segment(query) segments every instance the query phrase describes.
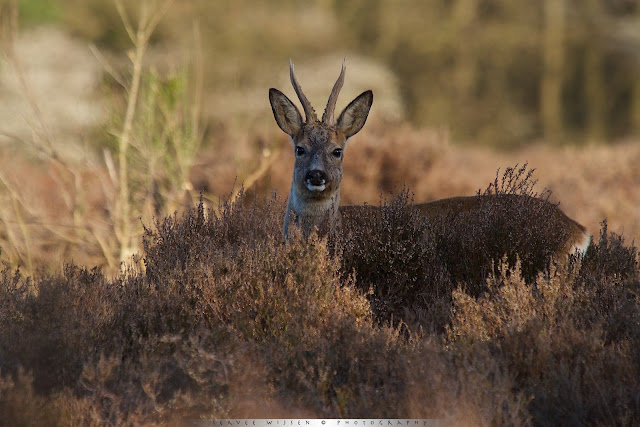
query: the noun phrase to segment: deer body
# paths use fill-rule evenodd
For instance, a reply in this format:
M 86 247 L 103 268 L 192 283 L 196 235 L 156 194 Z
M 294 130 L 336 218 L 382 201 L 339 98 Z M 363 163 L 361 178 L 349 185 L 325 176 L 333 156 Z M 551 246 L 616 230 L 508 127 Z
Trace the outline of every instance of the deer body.
M 524 201 L 528 209 L 542 210 L 546 217 L 544 222 L 537 220 L 529 221 L 525 218 L 513 218 L 501 228 L 508 228 L 513 241 L 504 243 L 516 250 L 523 249 L 529 252 L 532 245 L 525 244 L 517 238 L 539 239 L 541 243 L 550 246 L 544 250 L 546 254 L 557 257 L 577 252 L 584 254 L 589 246 L 591 239 L 591 234 L 586 231 L 585 227 L 566 215 L 558 206 L 542 199 L 523 195 L 507 194 L 500 195 L 462 196 L 409 205 L 422 216 L 428 218 L 431 223 L 450 225 L 462 221 L 470 228 L 497 209 L 507 209 L 511 206 Z M 344 224 L 344 229 L 350 229 L 360 216 L 367 212 L 379 210 L 379 206 L 367 205 L 345 205 L 339 207 L 340 224 Z M 491 239 L 489 235 L 494 233 L 483 234 L 481 239 Z
M 292 182 L 283 229 L 286 240 L 290 227 L 294 222 L 306 236 L 316 227 L 323 231 L 336 230 L 343 226 L 348 229 L 350 222 L 364 212 L 379 208 L 368 205 L 340 206 L 340 187 L 344 152 L 349 138 L 361 130 L 367 119 L 373 100 L 373 93 L 369 90 L 356 97 L 335 120 L 334 112 L 338 94 L 344 82 L 345 62 L 331 93 L 322 120 L 318 120 L 315 111 L 302 91 L 294 72 L 293 65 L 290 61 L 290 76 L 292 84 L 305 112 L 305 122 L 296 107 L 282 92 L 273 88 L 268 92 L 275 119 L 280 128 L 290 136 L 294 148 L 295 160 Z M 557 237 L 551 244 L 550 252 L 556 255 L 572 253 L 576 249 L 585 252 L 591 238 L 584 227 L 564 214 L 558 207 L 544 200 L 532 198 L 525 195 L 504 194 L 468 197 L 456 197 L 425 203 L 410 205 L 423 216 L 446 223 L 463 215 L 470 221 L 475 221 L 480 214 L 485 215 L 495 208 L 507 209 L 515 202 L 523 202 L 525 197 L 536 208 L 545 209 L 545 223 L 534 225 L 544 228 L 546 232 Z M 512 224 L 513 233 L 518 233 L 518 228 L 524 232 L 529 226 L 525 220 Z

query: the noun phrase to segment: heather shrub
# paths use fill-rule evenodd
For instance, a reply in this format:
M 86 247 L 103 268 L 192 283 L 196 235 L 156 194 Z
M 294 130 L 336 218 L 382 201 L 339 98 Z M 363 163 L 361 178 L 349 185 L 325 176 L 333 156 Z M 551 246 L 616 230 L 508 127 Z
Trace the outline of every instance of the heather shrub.
M 344 221 L 354 227 L 345 235 L 305 238 L 296 232 L 285 245 L 281 232 L 283 205 L 276 197 L 246 203 L 241 199 L 223 204 L 220 210 L 205 209 L 202 203 L 184 214 L 159 220 L 144 234 L 144 271 L 128 270 L 109 280 L 99 271 L 69 265 L 60 273 L 26 278 L 5 266 L 0 277 L 0 416 L 10 424 L 53 425 L 136 424 L 168 424 L 193 418 L 258 417 L 438 417 L 455 424 L 523 425 L 534 424 L 639 423 L 637 396 L 640 367 L 639 276 L 636 248 L 604 228 L 583 258 L 559 259 L 530 264 L 537 275 L 528 279 L 519 254 L 480 255 L 496 234 L 473 246 L 480 257 L 464 261 L 484 268 L 469 279 L 455 269 L 453 252 L 441 253 L 443 218 L 426 219 L 417 214 L 406 191 L 377 209 Z M 463 238 L 461 229 L 452 229 L 448 238 Z M 527 208 L 526 198 L 521 207 L 523 216 Z
M 389 201 L 382 201 L 379 210 L 373 209 L 357 212 L 357 216 L 345 211 L 344 234 L 341 241 L 343 275 L 355 274 L 357 286 L 368 295 L 377 322 L 396 324 L 401 321 L 414 330 L 420 326 L 429 330 L 441 330 L 448 320 L 452 282 L 438 254 L 430 220 L 412 208 L 409 192 L 405 190 Z
M 509 266 L 515 266 L 517 258 L 524 278 L 529 282 L 533 282 L 538 273 L 548 267 L 550 258 L 554 255 L 553 248 L 557 248 L 561 242 L 565 241 L 567 236 L 557 230 L 563 230 L 555 222 L 558 217 L 553 215 L 554 205 L 549 203 L 550 191 L 546 190 L 538 194 L 534 189 L 536 182 L 532 177 L 534 170 L 529 169 L 525 163 L 522 167 L 506 168 L 501 177 L 497 171 L 495 180 L 482 192 L 478 191 L 477 209 L 459 212 L 448 217 L 437 217 L 433 222 L 433 231 L 437 252 L 446 266 L 454 281 L 464 284 L 466 290 L 474 295 L 478 295 L 486 289 L 485 280 L 489 273 L 498 273 L 494 267 L 505 255 Z
M 0 378 L 0 418 L 5 422 L 15 425 L 45 425 L 47 422 L 60 417 L 55 408 L 51 403 L 53 399 L 37 395 L 34 391 L 33 386 L 33 376 L 20 369 L 15 376 L 15 380 L 9 377 L 4 377 Z M 51 425 L 60 425 L 58 422 Z
M 519 168 L 508 168 L 490 184 L 483 193 L 478 193 L 475 208 L 446 214 L 434 211 L 425 216 L 413 207 L 413 201 L 406 190 L 389 201 L 382 201 L 379 209 L 345 211 L 344 234 L 337 245 L 342 251 L 343 274 L 355 273 L 357 286 L 365 292 L 371 290 L 369 298 L 376 320 L 383 322 L 403 322 L 415 331 L 418 327 L 441 332 L 449 321 L 452 291 L 459 285 L 474 297 L 487 290 L 486 279 L 490 273 L 498 274 L 497 265 L 504 256 L 508 266 L 517 265 L 528 283 L 532 283 L 539 272 L 548 269 L 554 250 L 568 237 L 556 231 L 561 228 L 554 221 L 558 219 L 553 213 L 555 206 L 547 201 L 551 193 L 546 191 L 541 194 L 534 191 L 533 171 L 525 165 Z
M 37 378 L 31 373 L 19 368 L 16 375 L 4 375 L 0 381 L 0 415 L 6 425 L 134 425 L 166 423 L 200 416 L 223 417 L 227 415 L 230 407 L 228 401 L 231 395 L 238 396 L 233 387 L 243 387 L 248 393 L 254 390 L 253 384 L 235 372 L 246 370 L 246 366 L 252 366 L 255 372 L 260 372 L 259 367 L 248 357 L 248 353 L 228 343 L 212 342 L 209 331 L 200 331 L 201 335 L 194 334 L 189 337 L 165 337 L 140 343 L 143 349 L 135 358 L 123 357 L 123 351 L 116 351 L 110 356 L 90 356 L 84 361 L 81 373 L 73 386 L 45 392 L 36 386 Z
M 453 317 L 446 338 L 454 353 L 464 357 L 480 352 L 489 352 L 514 381 L 514 388 L 532 397 L 526 408 L 537 424 L 586 424 L 637 423 L 640 418 L 637 403 L 640 334 L 637 326 L 639 312 L 638 287 L 640 283 L 635 247 L 625 247 L 621 238 L 607 234 L 605 223 L 600 240 L 590 248 L 581 265 L 579 260 L 555 264 L 546 272 L 540 274 L 534 284 L 528 284 L 521 273 L 519 261 L 512 269 L 506 259 L 498 265 L 498 273 L 490 273 L 487 291 L 476 298 L 457 289 L 453 296 Z
M 48 421 L 78 419 L 116 424 L 168 422 L 175 417 L 247 415 L 261 417 L 271 406 L 237 407 L 239 377 L 242 390 L 255 390 L 254 398 L 268 402 L 275 395 L 284 407 L 300 407 L 315 414 L 392 416 L 402 404 L 405 348 L 395 329 L 374 326 L 368 301 L 353 285 L 353 280 L 340 274 L 340 258 L 328 250 L 325 239 L 296 235 L 285 246 L 281 234 L 282 206 L 273 198 L 261 204 L 227 203 L 218 213 L 201 206 L 182 215 L 162 220 L 145 234 L 145 272 L 128 271 L 109 281 L 98 269 L 90 271 L 70 265 L 61 275 L 41 275 L 28 280 L 5 268 L 2 278 L 2 328 L 0 332 L 1 371 L 8 391 L 0 399 L 0 408 L 14 420 L 15 396 L 46 395 L 43 407 L 59 399 L 71 405 L 67 415 L 54 411 L 42 416 Z M 262 373 L 246 377 L 243 373 L 249 370 Z
M 264 241 L 274 242 L 278 239 L 282 244 L 282 221 L 284 210 L 276 196 L 258 202 L 246 204 L 241 202 L 245 196 L 242 191 L 234 202 L 229 200 L 222 203 L 218 213 L 212 208 L 205 210 L 202 200 L 197 208 L 187 211 L 180 219 L 176 215 L 158 220 L 155 224 L 155 229 L 146 228 L 143 240 L 146 275 L 149 280 L 159 286 L 168 275 L 178 278 L 188 278 L 191 272 L 206 265 L 214 265 L 212 258 L 228 255 L 232 256 L 241 247 Z
M 244 344 L 235 339 L 236 335 L 227 331 L 227 324 L 214 323 L 214 311 L 200 279 L 215 271 L 205 269 L 206 263 L 198 264 L 199 255 L 211 260 L 222 254 L 214 252 L 219 245 L 214 244 L 204 249 L 209 236 L 202 232 L 205 226 L 204 211 L 201 205 L 199 210 L 187 213 L 182 220 L 164 221 L 166 233 L 154 236 L 176 251 L 156 256 L 162 251 L 149 245 L 150 256 L 145 259 L 150 275 L 130 270 L 111 280 L 106 279 L 99 269 L 89 270 L 70 265 L 60 274 L 26 278 L 4 266 L 0 289 L 0 372 L 7 390 L 0 398 L 2 412 L 13 413 L 17 396 L 34 394 L 50 396 L 41 403 L 48 408 L 52 399 L 70 400 L 70 411 L 86 422 L 83 414 L 87 411 L 91 422 L 115 424 L 153 422 L 180 415 L 201 414 L 223 415 L 229 410 L 228 397 L 238 379 L 233 373 L 245 371 L 244 365 L 256 366 Z M 70 420 L 63 414 L 48 410 L 36 424 L 45 424 L 59 418 Z M 221 217 L 209 216 L 216 237 L 229 231 L 213 227 L 212 222 L 242 227 L 241 223 L 219 221 Z M 246 391 L 254 389 L 251 379 L 239 381 Z M 238 244 L 226 234 L 227 247 Z M 249 231 L 258 237 L 257 227 Z M 176 406 L 183 409 L 168 411 Z M 7 419 L 21 420 L 9 415 Z
M 68 264 L 60 275 L 43 275 L 35 279 L 23 279 L 19 272 L 12 272 L 6 266 L 2 274 L 2 285 L 0 289 L 0 323 L 2 330 L 0 337 L 0 368 L 2 372 L 16 374 L 19 365 L 33 372 L 34 386 L 40 392 L 72 385 L 82 370 L 82 366 L 87 357 L 108 349 L 113 332 L 108 329 L 113 314 L 109 306 L 112 285 L 104 278 L 99 269 L 88 270 Z
M 586 293 L 588 303 L 584 303 L 577 308 L 578 314 L 585 324 L 597 324 L 602 328 L 603 338 L 607 344 L 617 344 L 632 345 L 636 354 L 640 354 L 640 311 L 639 307 L 640 283 L 640 271 L 638 263 L 638 250 L 634 244 L 626 245 L 624 237 L 608 231 L 606 219 L 602 224 L 598 241 L 593 241 L 582 261 L 576 281 L 578 289 Z M 638 367 L 640 369 L 640 360 L 636 360 Z
M 209 327 L 224 326 L 225 334 L 260 347 L 269 383 L 288 396 L 296 396 L 292 403 L 326 414 L 389 414 L 399 404 L 398 381 L 392 372 L 402 366 L 396 362 L 403 352 L 393 329 L 380 329 L 373 326 L 368 302 L 353 286 L 348 277 L 340 277 L 340 257 L 328 250 L 325 240 L 313 235 L 307 241 L 299 234 L 283 245 L 281 232 L 282 210 L 273 198 L 264 205 L 226 204 L 217 217 L 212 211 L 205 217 L 202 207 L 186 214 L 182 220 L 168 219 L 159 224 L 155 231 L 148 230 L 145 242 L 148 286 L 174 296 L 172 289 L 180 288 L 181 308 L 192 307 L 191 321 L 180 323 L 192 328 L 196 321 Z M 381 407 L 379 399 L 363 401 L 356 397 L 375 391 L 391 405 Z M 161 311 L 165 323 L 172 314 L 165 309 Z
M 406 362 L 407 375 L 406 380 L 407 391 L 402 412 L 411 418 L 434 418 L 443 419 L 446 425 L 531 425 L 531 417 L 527 406 L 530 399 L 526 392 L 517 388 L 514 379 L 502 360 L 496 357 L 486 348 L 475 348 L 473 352 L 464 353 L 452 348 L 449 343 L 429 335 L 419 341 Z

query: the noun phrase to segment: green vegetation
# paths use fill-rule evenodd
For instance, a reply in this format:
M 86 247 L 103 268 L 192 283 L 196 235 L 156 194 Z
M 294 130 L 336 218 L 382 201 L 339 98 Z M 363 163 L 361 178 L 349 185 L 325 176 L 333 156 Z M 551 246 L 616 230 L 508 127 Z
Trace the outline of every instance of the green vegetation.
M 201 71 L 195 63 L 163 73 L 143 64 L 156 28 L 172 4 L 171 0 L 142 2 L 134 12 L 119 0 L 110 5 L 133 51 L 122 65 L 94 47 L 94 52 L 104 67 L 104 82 L 112 113 L 106 135 L 97 136 L 79 162 L 72 147 L 52 133 L 38 104 L 42 101 L 33 97 L 15 46 L 18 30 L 15 20 L 16 4 L 10 4 L 0 11 L 7 25 L 3 41 L 8 46 L 6 58 L 8 66 L 20 77 L 19 89 L 28 102 L 40 133 L 20 148 L 31 147 L 52 166 L 60 183 L 55 190 L 66 202 L 67 223 L 59 221 L 39 227 L 38 234 L 53 233 L 65 245 L 82 246 L 85 251 L 98 253 L 111 271 L 117 270 L 120 262 L 128 262 L 138 249 L 143 231 L 139 219 L 169 214 L 184 205 L 191 206 L 197 198 L 190 180 L 190 174 L 202 139 L 200 94 L 202 83 Z M 33 242 L 26 218 L 31 216 L 32 207 L 24 202 L 24 192 L 1 173 L 0 178 L 4 195 L 13 206 L 12 211 L 0 218 L 7 231 L 0 235 L 10 259 L 15 264 L 22 264 L 31 272 L 35 267 L 31 253 Z M 105 197 L 103 208 L 108 216 L 93 222 L 89 199 L 96 195 L 96 187 L 100 187 Z M 100 165 L 95 165 L 96 152 L 100 158 Z M 105 3 L 89 2 L 86 7 Z
M 60 2 L 56 1 L 30 0 L 19 0 L 19 12 L 22 23 L 28 26 L 33 25 L 39 25 L 45 23 L 56 23 L 60 20 L 62 13 Z

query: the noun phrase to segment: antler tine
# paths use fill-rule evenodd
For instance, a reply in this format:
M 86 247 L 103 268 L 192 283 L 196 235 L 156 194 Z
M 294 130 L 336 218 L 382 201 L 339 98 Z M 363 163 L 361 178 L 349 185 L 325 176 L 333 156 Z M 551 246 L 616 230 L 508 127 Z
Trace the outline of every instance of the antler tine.
M 330 94 L 328 102 L 323 115 L 322 122 L 329 125 L 334 125 L 334 114 L 338 96 L 343 85 L 345 76 L 346 64 L 346 56 L 343 61 L 341 71 L 339 76 L 333 87 L 331 94 Z
M 309 122 L 313 122 L 318 121 L 317 116 L 314 109 L 307 98 L 304 94 L 295 76 L 294 70 L 294 66 L 290 58 L 290 76 L 291 82 L 298 97 L 303 107 L 305 113 L 306 121 Z

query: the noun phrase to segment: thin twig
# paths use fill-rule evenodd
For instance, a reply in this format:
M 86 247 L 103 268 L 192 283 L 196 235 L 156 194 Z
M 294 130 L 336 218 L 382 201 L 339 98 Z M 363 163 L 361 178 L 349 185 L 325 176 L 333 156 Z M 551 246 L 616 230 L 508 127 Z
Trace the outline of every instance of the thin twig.
M 8 182 L 0 172 L 0 181 L 9 192 L 15 218 L 21 232 L 24 244 L 26 258 L 27 268 L 29 272 L 33 271 L 32 257 L 30 245 L 30 235 L 28 227 L 23 218 L 21 206 L 26 209 L 25 204 L 20 199 L 18 192 Z M 14 246 L 18 242 L 14 240 Z M 4 222 L 7 222 L 5 218 Z
M 118 184 L 119 192 L 118 196 L 119 204 L 119 225 L 116 230 L 120 243 L 120 260 L 125 261 L 131 250 L 132 238 L 130 217 L 131 213 L 129 183 L 128 149 L 131 143 L 133 121 L 139 96 L 141 80 L 143 60 L 151 35 L 160 21 L 174 0 L 165 0 L 162 6 L 149 16 L 148 2 L 142 2 L 137 30 L 134 32 L 123 6 L 121 0 L 116 0 L 116 6 L 135 49 L 132 59 L 133 71 L 131 85 L 129 89 L 125 118 L 119 140 L 119 173 Z
M 113 67 L 100 51 L 94 44 L 90 44 L 89 48 L 99 62 L 108 74 L 125 89 L 127 88 L 126 82 L 123 76 Z
M 127 14 L 124 8 L 121 0 L 115 0 L 115 4 L 117 11 L 124 26 L 131 40 L 134 41 L 136 38 L 136 34 L 130 22 Z
M 266 148 L 261 158 L 261 162 L 257 169 L 248 176 L 244 181 L 240 189 L 234 190 L 230 200 L 235 200 L 239 195 L 241 191 L 246 193 L 246 191 L 254 185 L 259 179 L 263 177 L 277 158 L 280 151 L 280 149 L 276 149 L 275 152 L 267 151 Z

